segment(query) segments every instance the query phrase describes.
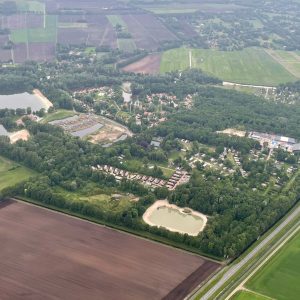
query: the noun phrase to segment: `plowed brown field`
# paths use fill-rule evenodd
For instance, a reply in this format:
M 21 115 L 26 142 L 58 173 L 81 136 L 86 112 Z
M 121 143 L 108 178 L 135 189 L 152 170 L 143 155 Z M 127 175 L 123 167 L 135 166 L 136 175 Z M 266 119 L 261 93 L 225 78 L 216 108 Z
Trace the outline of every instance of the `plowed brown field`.
M 0 270 L 0 300 L 12 300 L 83 299 L 120 299 L 124 300 L 129 299 L 180 299 L 215 270 L 219 265 L 194 255 L 120 232 L 35 206 L 11 200 L 7 203 L 0 205 L 0 243 L 1 247 Z

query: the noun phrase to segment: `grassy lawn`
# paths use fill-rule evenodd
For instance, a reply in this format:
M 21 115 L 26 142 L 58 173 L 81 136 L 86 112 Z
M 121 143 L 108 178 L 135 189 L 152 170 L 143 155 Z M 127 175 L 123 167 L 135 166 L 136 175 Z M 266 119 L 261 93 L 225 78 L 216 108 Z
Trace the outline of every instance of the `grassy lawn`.
M 10 38 L 14 43 L 41 42 L 56 42 L 57 30 L 57 16 L 51 15 L 47 15 L 46 18 L 46 24 L 45 28 L 41 27 L 42 28 L 29 28 L 13 30 L 10 36 Z
M 206 49 L 192 49 L 192 67 L 201 69 L 208 74 L 212 75 L 226 81 L 246 84 L 263 85 L 278 85 L 278 84 L 297 80 L 297 78 L 288 71 L 279 63 L 262 49 L 256 48 L 248 48 L 241 51 L 235 51 L 229 52 Z M 184 70 L 189 68 L 189 49 L 185 48 L 180 48 L 167 51 L 162 55 L 162 60 L 160 70 L 162 73 L 174 70 Z
M 269 262 L 246 284 L 247 288 L 273 298 L 280 300 L 295 300 L 299 299 L 300 291 L 299 279 L 300 277 L 300 232 L 298 232 Z
M 95 207 L 99 208 L 103 212 L 122 212 L 126 210 L 132 206 L 136 197 L 130 194 L 126 194 L 122 193 L 115 189 L 111 188 L 102 189 L 96 186 L 92 183 L 91 183 L 83 189 L 76 192 L 70 192 L 62 188 L 56 187 L 56 191 L 63 196 L 66 200 L 70 201 L 87 202 L 92 203 Z M 112 195 L 118 195 L 118 198 L 116 199 L 113 198 Z M 91 193 L 91 195 L 88 194 Z
M 74 116 L 76 113 L 72 111 L 68 110 L 61 109 L 49 114 L 48 114 L 43 118 L 42 123 L 48 123 L 57 120 L 61 120 L 70 117 Z
M 17 184 L 17 183 L 25 180 L 32 176 L 36 175 L 37 174 L 33 171 L 29 169 L 7 159 L 0 156 L 0 191 L 5 188 Z
M 117 40 L 118 44 L 118 48 L 121 50 L 128 52 L 134 52 L 132 51 L 136 50 L 136 45 L 133 39 L 119 39 Z
M 245 291 L 239 291 L 230 299 L 233 300 L 265 300 L 269 299 L 269 298 L 261 296 L 262 295 L 255 294 L 251 292 Z

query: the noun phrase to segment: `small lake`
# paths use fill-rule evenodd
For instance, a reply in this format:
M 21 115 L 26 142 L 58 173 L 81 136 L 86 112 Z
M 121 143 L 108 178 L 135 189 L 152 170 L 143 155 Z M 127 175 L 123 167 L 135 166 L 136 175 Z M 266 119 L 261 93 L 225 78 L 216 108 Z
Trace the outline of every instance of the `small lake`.
M 0 124 L 0 137 L 1 135 L 4 136 L 8 136 L 9 134 L 6 129 L 5 129 L 3 125 Z
M 200 215 L 202 214 L 196 212 L 186 213 L 180 208 L 173 205 L 161 205 L 153 204 L 146 212 L 143 217 L 144 221 L 150 225 L 153 226 L 163 227 L 171 231 L 179 232 L 188 234 L 194 236 L 198 235 L 203 229 L 206 223 L 206 218 L 203 214 L 203 219 Z
M 33 111 L 37 111 L 43 108 L 47 109 L 47 105 L 40 99 L 36 96 L 31 94 L 27 93 L 16 94 L 10 95 L 0 95 L 0 109 L 6 109 L 4 108 L 14 109 L 21 108 L 25 109 L 29 106 Z

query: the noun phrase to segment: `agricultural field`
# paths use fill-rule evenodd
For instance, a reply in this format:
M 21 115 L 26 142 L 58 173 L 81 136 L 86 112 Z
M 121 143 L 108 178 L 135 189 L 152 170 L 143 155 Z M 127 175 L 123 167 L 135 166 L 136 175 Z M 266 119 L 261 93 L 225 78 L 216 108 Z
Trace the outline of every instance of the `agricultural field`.
M 191 68 L 200 68 L 206 73 L 217 77 L 225 81 L 247 84 L 276 86 L 281 83 L 285 83 L 291 81 L 296 81 L 298 78 L 292 74 L 265 51 L 263 49 L 255 48 L 248 48 L 241 51 L 234 51 L 230 52 L 202 49 L 193 49 L 181 48 L 167 51 L 163 54 L 160 69 L 161 73 L 176 70 L 182 70 L 190 68 L 190 58 L 189 53 L 191 50 Z
M 299 299 L 300 289 L 299 283 L 300 273 L 300 232 L 298 232 L 265 266 L 246 284 L 246 287 L 261 294 L 280 300 L 294 300 Z
M 228 14 L 229 10 L 231 12 L 233 12 L 241 7 L 240 6 L 232 4 L 212 3 L 180 3 L 176 3 L 176 1 L 172 2 L 174 3 L 162 4 L 158 4 L 152 5 L 154 4 L 146 5 L 141 5 L 141 7 L 153 13 L 158 14 L 185 14 L 194 13 L 198 11 L 209 13 L 220 13 L 226 11 Z
M 117 41 L 118 47 L 118 48 L 124 51 L 128 52 L 132 52 L 137 49 L 136 48 L 135 42 L 131 39 L 119 39 L 119 37 Z
M 0 156 L 0 191 L 3 189 L 16 184 L 29 178 L 30 177 L 35 175 L 35 172 L 27 168 L 20 165 Z
M 271 56 L 292 74 L 298 78 L 300 78 L 300 56 L 298 52 L 285 51 L 279 50 L 272 50 L 268 49 L 270 50 L 266 50 L 270 56 Z
M 112 26 L 116 27 L 114 26 L 120 25 L 125 29 L 127 29 L 127 26 L 125 22 L 123 21 L 122 16 L 116 15 L 108 15 L 107 17 L 109 21 L 112 25 Z
M 15 43 L 26 43 L 47 42 L 56 42 L 57 30 L 57 18 L 58 17 L 54 16 L 47 15 L 45 21 L 45 25 L 44 27 L 36 28 L 26 28 L 14 30 L 10 36 L 10 39 Z
M 265 300 L 270 299 L 270 298 L 262 296 L 262 295 L 257 294 L 247 291 L 240 291 L 234 295 L 235 296 L 230 299 L 233 300 Z
M 240 291 L 231 298 L 233 300 L 250 300 L 254 299 L 263 300 L 267 299 L 290 300 L 295 300 L 299 299 L 300 289 L 299 283 L 300 271 L 300 231 L 290 240 L 287 243 L 280 251 L 248 281 L 245 286 L 247 291 Z
M 157 17 L 150 13 L 141 13 L 139 9 L 118 2 L 102 0 L 100 5 L 99 1 L 67 1 L 53 0 L 45 2 L 41 1 L 36 1 L 16 0 L 16 6 L 12 5 L 12 11 L 1 12 L 1 4 L 4 0 L 0 0 L 0 29 L 6 29 L 8 32 L 0 36 L 0 61 L 5 62 L 22 63 L 27 60 L 46 61 L 52 61 L 55 57 L 57 43 L 65 45 L 83 45 L 95 47 L 107 47 L 115 49 L 118 48 L 126 52 L 132 52 L 138 48 L 150 50 L 154 50 L 161 46 L 163 42 L 172 41 L 177 39 Z M 121 25 L 121 30 L 114 27 L 118 24 Z M 9 45 L 9 41 L 13 42 L 13 46 Z M 122 14 L 123 8 L 127 14 Z M 110 9 L 104 9 L 107 5 Z
M 2 257 L 0 264 L 0 293 L 10 299 L 17 299 L 21 293 L 29 295 L 31 299 L 43 298 L 99 299 L 181 299 L 218 268 L 219 264 L 204 259 L 198 256 L 114 230 L 24 203 L 11 200 L 1 205 L 0 210 L 0 228 L 7 228 L 1 233 Z M 49 272 L 50 265 L 53 272 Z
M 137 47 L 141 49 L 154 50 L 161 46 L 162 42 L 171 41 L 177 40 L 176 36 L 165 27 L 154 15 L 148 14 L 135 14 L 133 15 L 125 15 L 122 17 L 127 26 L 128 30 L 132 36 Z
M 127 72 L 141 73 L 148 74 L 155 74 L 159 73 L 160 66 L 161 60 L 161 55 L 159 54 L 151 54 L 140 60 L 124 67 L 123 70 Z

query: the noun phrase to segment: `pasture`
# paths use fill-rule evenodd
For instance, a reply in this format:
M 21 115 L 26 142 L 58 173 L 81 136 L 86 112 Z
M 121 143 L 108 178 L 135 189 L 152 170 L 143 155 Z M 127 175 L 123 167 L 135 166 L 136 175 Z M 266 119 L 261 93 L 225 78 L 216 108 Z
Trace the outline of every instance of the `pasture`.
M 199 68 L 208 74 L 219 78 L 225 81 L 247 84 L 260 85 L 275 86 L 279 84 L 297 80 L 298 79 L 272 57 L 262 49 L 256 48 L 247 48 L 241 51 L 235 51 L 229 52 L 206 49 L 192 49 L 192 62 L 191 64 L 192 68 Z M 162 73 L 175 70 L 184 70 L 190 67 L 189 53 L 190 49 L 184 48 L 180 48 L 167 51 L 163 54 L 160 68 L 160 72 Z
M 0 191 L 3 189 L 14 185 L 29 178 L 30 177 L 35 175 L 34 171 L 20 165 L 5 158 L 0 156 Z
M 300 232 L 298 232 L 276 255 L 259 271 L 246 283 L 246 287 L 261 294 L 280 300 L 295 300 L 299 299 L 300 291 L 299 279 L 300 277 Z
M 192 290 L 218 268 L 219 264 L 207 260 L 195 255 L 111 229 L 35 206 L 10 200 L 0 206 L 0 228 L 5 228 L 1 233 L 0 242 L 1 246 L 0 277 L 0 294 L 5 295 L 7 299 L 16 299 L 25 294 L 31 299 L 87 299 L 92 300 L 97 299 L 154 299 L 182 299 Z

